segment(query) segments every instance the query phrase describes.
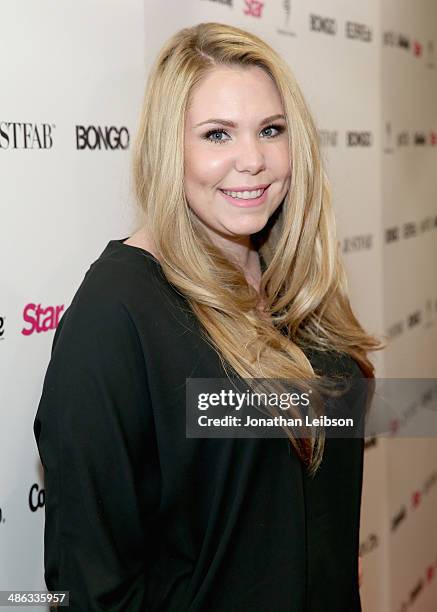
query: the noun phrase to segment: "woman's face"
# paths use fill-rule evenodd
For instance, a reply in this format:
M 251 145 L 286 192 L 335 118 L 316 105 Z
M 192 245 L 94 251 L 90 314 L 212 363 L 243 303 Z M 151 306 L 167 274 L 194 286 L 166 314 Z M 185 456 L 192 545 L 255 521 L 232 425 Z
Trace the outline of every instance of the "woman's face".
M 262 69 L 257 67 L 243 68 L 218 67 L 213 69 L 193 90 L 187 111 L 185 126 L 184 157 L 185 192 L 189 205 L 206 227 L 212 239 L 217 238 L 219 243 L 228 242 L 248 244 L 250 235 L 261 230 L 285 197 L 289 187 L 291 169 L 285 119 L 279 94 L 272 80 Z M 227 195 L 222 190 L 237 192 Z

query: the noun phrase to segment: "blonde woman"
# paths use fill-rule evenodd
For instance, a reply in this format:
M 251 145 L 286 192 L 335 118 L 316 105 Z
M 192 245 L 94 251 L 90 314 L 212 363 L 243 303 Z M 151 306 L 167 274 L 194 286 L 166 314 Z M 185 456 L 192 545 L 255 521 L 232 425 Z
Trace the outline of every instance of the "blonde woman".
M 46 505 L 45 542 L 45 576 L 49 590 L 70 590 L 70 611 L 265 612 L 356 612 L 361 610 L 358 580 L 358 546 L 364 439 L 296 438 L 288 430 L 286 438 L 186 438 L 185 387 L 188 378 L 225 378 L 233 371 L 241 380 L 285 378 L 311 381 L 332 374 L 373 378 L 373 367 L 366 354 L 383 346 L 364 331 L 351 310 L 338 247 L 328 182 L 321 162 L 316 129 L 298 86 L 285 61 L 260 38 L 241 29 L 217 23 L 204 23 L 177 32 L 161 49 L 149 76 L 134 154 L 136 197 L 144 214 L 136 232 L 128 238 L 111 240 L 90 268 L 57 329 L 34 428 L 45 475 Z

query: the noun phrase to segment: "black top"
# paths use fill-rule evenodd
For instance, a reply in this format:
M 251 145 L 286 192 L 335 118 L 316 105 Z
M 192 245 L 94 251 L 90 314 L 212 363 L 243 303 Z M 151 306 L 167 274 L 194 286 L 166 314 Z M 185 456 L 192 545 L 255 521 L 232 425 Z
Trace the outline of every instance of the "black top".
M 217 353 L 200 335 L 199 324 L 185 299 L 166 281 L 159 263 L 148 251 L 122 243 L 127 239 L 111 241 L 90 268 L 58 326 L 33 428 L 44 470 L 45 484 L 45 579 L 49 590 L 70 590 L 70 612 L 110 610 L 114 612 L 359 612 L 361 608 L 358 586 L 358 554 L 364 439 L 327 439 L 323 464 L 312 480 L 286 438 L 243 439 L 239 438 L 192 439 L 185 436 L 185 378 L 226 378 Z M 346 368 L 362 376 L 357 364 L 347 356 L 334 353 L 310 357 L 320 370 L 340 371 Z

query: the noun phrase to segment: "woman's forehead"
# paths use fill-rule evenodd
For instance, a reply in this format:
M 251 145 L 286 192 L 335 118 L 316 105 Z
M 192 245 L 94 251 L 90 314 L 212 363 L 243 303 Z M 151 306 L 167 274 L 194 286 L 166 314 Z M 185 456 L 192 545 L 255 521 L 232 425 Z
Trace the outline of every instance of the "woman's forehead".
M 235 67 L 219 66 L 210 70 L 192 90 L 187 107 L 188 120 L 194 124 L 212 118 L 220 117 L 235 122 L 242 120 L 249 115 L 260 120 L 267 116 L 282 113 L 282 103 L 278 92 L 273 81 L 265 71 L 257 66 L 245 67 Z

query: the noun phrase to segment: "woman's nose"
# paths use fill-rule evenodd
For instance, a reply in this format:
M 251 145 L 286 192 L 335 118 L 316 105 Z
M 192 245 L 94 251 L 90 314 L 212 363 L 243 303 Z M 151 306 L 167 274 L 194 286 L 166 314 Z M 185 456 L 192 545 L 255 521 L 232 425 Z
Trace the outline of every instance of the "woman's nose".
M 237 147 L 235 164 L 238 171 L 246 171 L 255 172 L 263 169 L 265 165 L 265 157 L 261 143 L 256 138 L 248 138 L 241 141 Z

